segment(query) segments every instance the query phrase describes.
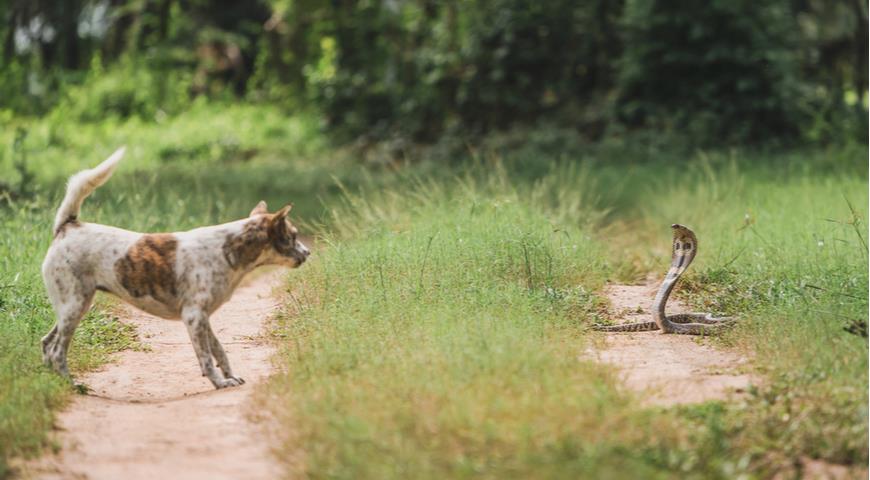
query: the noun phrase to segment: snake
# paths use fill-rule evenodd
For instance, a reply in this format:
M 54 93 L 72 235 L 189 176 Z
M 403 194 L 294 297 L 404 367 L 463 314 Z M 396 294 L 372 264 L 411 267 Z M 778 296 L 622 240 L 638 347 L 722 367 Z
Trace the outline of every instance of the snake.
M 673 234 L 672 254 L 671 265 L 658 291 L 653 304 L 652 313 L 653 321 L 616 325 L 594 325 L 593 330 L 608 332 L 634 332 L 660 330 L 664 333 L 695 335 L 704 335 L 714 333 L 725 327 L 732 325 L 735 321 L 734 317 L 723 316 L 719 317 L 709 313 L 683 313 L 670 315 L 666 315 L 666 304 L 678 280 L 693 261 L 698 251 L 698 242 L 696 234 L 688 227 L 674 223 L 671 227 Z

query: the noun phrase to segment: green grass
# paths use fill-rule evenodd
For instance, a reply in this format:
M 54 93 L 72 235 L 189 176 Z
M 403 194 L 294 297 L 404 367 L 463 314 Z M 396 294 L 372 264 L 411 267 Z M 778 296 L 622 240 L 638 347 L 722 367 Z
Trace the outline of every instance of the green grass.
M 551 165 L 532 178 L 478 168 L 470 177 L 354 197 L 334 214 L 319 258 L 293 277 L 294 298 L 280 331 L 288 373 L 273 382 L 272 403 L 287 431 L 281 455 L 292 472 L 316 478 L 597 477 L 695 476 L 699 478 L 790 474 L 801 457 L 859 466 L 867 462 L 867 341 L 843 331 L 848 319 L 867 319 L 867 250 L 856 232 L 866 232 L 866 211 L 853 214 L 848 205 L 867 205 L 866 149 L 788 154 L 698 155 L 678 165 L 656 161 L 627 168 L 590 158 L 585 167 Z M 761 383 L 741 404 L 710 404 L 659 411 L 645 410 L 602 368 L 577 360 L 585 345 L 585 326 L 596 318 L 594 292 L 604 278 L 641 278 L 650 271 L 661 274 L 669 256 L 669 223 L 689 223 L 700 235 L 701 254 L 679 293 L 702 308 L 741 315 L 741 324 L 718 342 L 750 353 Z M 507 172 L 523 171 L 522 159 L 506 157 Z
M 282 159 L 304 157 L 324 150 L 324 143 L 315 124 L 304 117 L 288 117 L 276 109 L 261 106 L 257 107 L 243 104 L 215 107 L 198 101 L 185 113 L 156 122 L 144 121 L 135 117 L 123 121 L 111 117 L 97 123 L 72 122 L 59 113 L 38 119 L 10 117 L 2 119 L 7 127 L 0 133 L 0 144 L 5 147 L 0 154 L 0 178 L 8 178 L 6 174 L 12 174 L 12 164 L 22 153 L 32 158 L 30 165 L 39 179 L 54 180 L 59 173 L 88 168 L 122 145 L 129 145 L 126 163 L 133 163 L 139 168 L 150 169 L 182 164 L 200 167 L 220 168 L 222 164 L 257 159 Z M 17 147 L 14 141 L 23 134 L 23 138 Z
M 277 334 L 285 346 L 280 357 L 288 372 L 273 381 L 269 397 L 286 433 L 281 457 L 291 473 L 316 478 L 402 478 L 611 476 L 626 468 L 638 473 L 660 476 L 686 460 L 678 443 L 671 459 L 661 458 L 662 445 L 678 419 L 631 412 L 639 407 L 630 395 L 620 389 L 613 372 L 578 358 L 586 346 L 584 330 L 598 303 L 590 293 L 599 288 L 610 270 L 599 245 L 585 228 L 558 227 L 525 200 L 527 192 L 512 188 L 503 177 L 495 176 L 482 183 L 464 178 L 449 187 L 423 183 L 411 188 L 415 195 L 382 195 L 368 200 L 354 197 L 336 216 L 342 219 L 335 230 L 353 234 L 345 240 L 327 235 L 317 261 L 293 276 L 292 301 Z M 640 455 L 620 458 L 625 449 L 638 449 Z
M 0 136 L 0 355 L 0 477 L 8 473 L 9 457 L 34 455 L 44 447 L 54 414 L 73 389 L 41 366 L 39 340 L 54 320 L 42 289 L 39 266 L 50 241 L 49 226 L 67 175 L 98 162 L 124 142 L 130 148 L 115 177 L 84 204 L 82 219 L 143 231 L 171 231 L 243 217 L 262 198 L 274 208 L 294 201 L 293 220 L 320 234 L 320 247 L 308 265 L 292 274 L 292 295 L 276 334 L 285 368 L 262 397 L 286 433 L 277 449 L 289 472 L 317 478 L 480 477 L 729 478 L 794 474 L 795 460 L 804 457 L 849 465 L 867 464 L 867 342 L 842 330 L 851 320 L 867 320 L 867 146 L 785 153 L 739 152 L 681 154 L 626 145 L 571 146 L 560 136 L 537 132 L 522 140 L 498 140 L 448 161 L 432 152 L 416 163 L 361 162 L 350 152 L 328 149 L 311 119 L 289 118 L 269 107 L 196 105 L 187 112 L 152 124 L 136 120 L 75 124 L 55 115 L 40 119 L 11 118 Z M 701 309 L 740 314 L 739 326 L 715 342 L 750 353 L 754 372 L 763 380 L 745 401 L 662 409 L 643 408 L 635 394 L 624 389 L 612 371 L 579 358 L 590 342 L 587 329 L 602 307 L 596 291 L 606 280 L 633 281 L 664 272 L 670 253 L 669 223 L 692 225 L 700 236 L 700 254 L 677 293 Z M 103 301 L 83 323 L 72 346 L 72 365 L 78 373 L 98 366 L 114 351 L 135 346 L 135 333 L 114 320 L 111 305 Z
M 868 299 L 867 202 L 866 150 L 858 148 L 754 158 L 729 155 L 701 155 L 680 172 L 669 167 L 639 197 L 657 199 L 653 202 L 638 201 L 625 216 L 635 230 L 660 233 L 656 252 L 663 257 L 668 248 L 664 227 L 673 221 L 691 225 L 699 235 L 700 254 L 685 280 L 682 292 L 699 310 L 738 314 L 743 320 L 722 342 L 752 354 L 754 367 L 765 380 L 744 407 L 732 407 L 734 436 L 743 450 L 755 453 L 752 471 L 771 473 L 787 468 L 798 457 L 816 458 L 840 464 L 859 465 L 867 463 L 868 412 L 867 341 L 842 330 L 854 320 L 867 320 Z
M 866 340 L 842 331 L 852 320 L 867 320 L 867 210 L 855 211 L 850 206 L 869 204 L 864 155 L 859 155 L 840 172 L 821 173 L 807 171 L 805 164 L 786 164 L 774 169 L 731 167 L 711 180 L 663 197 L 660 212 L 644 212 L 647 219 L 654 223 L 673 217 L 693 198 L 696 202 L 686 221 L 697 227 L 703 251 L 694 274 L 689 279 L 691 298 L 700 308 L 742 314 L 741 326 L 725 339 L 729 343 L 752 353 L 757 367 L 767 380 L 741 413 L 746 446 L 764 447 L 768 457 L 759 461 L 785 463 L 799 455 L 844 464 L 867 464 L 868 357 Z

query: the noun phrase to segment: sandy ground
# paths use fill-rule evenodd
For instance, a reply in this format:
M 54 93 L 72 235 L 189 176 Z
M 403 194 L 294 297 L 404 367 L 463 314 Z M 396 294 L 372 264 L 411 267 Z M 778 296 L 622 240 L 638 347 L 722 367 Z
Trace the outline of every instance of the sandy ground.
M 748 359 L 735 352 L 714 347 L 709 340 L 698 337 L 681 335 L 663 335 L 658 331 L 629 333 L 603 333 L 586 355 L 619 368 L 624 381 L 629 388 L 641 392 L 647 404 L 664 406 L 729 398 L 746 391 L 754 379 L 746 372 Z M 610 285 L 604 290 L 611 303 L 611 312 L 626 323 L 652 320 L 650 309 L 658 285 L 637 286 L 633 285 Z M 677 299 L 672 298 L 668 304 L 668 314 L 690 311 Z
M 235 374 L 247 380 L 245 385 L 218 391 L 202 376 L 185 328 L 181 322 L 164 320 L 128 308 L 124 321 L 136 326 L 142 343 L 150 347 L 145 351 L 126 351 L 116 354 L 113 362 L 101 369 L 78 379 L 92 390 L 88 395 L 78 395 L 58 417 L 56 441 L 60 447 L 59 453 L 46 456 L 23 468 L 23 478 L 70 479 L 270 479 L 280 477 L 280 470 L 270 456 L 264 431 L 248 419 L 253 408 L 251 398 L 255 387 L 271 374 L 273 348 L 259 336 L 280 302 L 272 293 L 282 280 L 282 269 L 251 276 L 235 293 L 233 298 L 212 316 L 212 326 L 227 351 Z
M 811 480 L 864 480 L 868 478 L 868 467 L 838 465 L 819 460 L 804 457 L 799 460 L 800 470 L 796 470 L 774 476 L 772 480 L 784 480 L 794 478 L 799 478 Z

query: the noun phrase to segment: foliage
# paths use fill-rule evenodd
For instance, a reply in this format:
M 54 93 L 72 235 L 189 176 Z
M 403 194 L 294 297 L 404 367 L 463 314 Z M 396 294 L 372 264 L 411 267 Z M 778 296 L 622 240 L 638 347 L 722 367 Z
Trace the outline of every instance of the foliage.
M 701 140 L 754 141 L 772 137 L 789 137 L 795 135 L 800 121 L 795 110 L 796 83 L 794 49 L 790 36 L 792 13 L 786 4 L 772 1 L 717 1 L 693 4 L 674 1 L 636 0 L 627 2 L 625 13 L 626 50 L 621 60 L 619 109 L 621 118 L 629 125 L 653 124 L 662 130 L 688 131 L 691 137 Z
M 321 35 L 318 61 L 305 67 L 314 102 L 322 107 L 331 123 L 353 134 L 366 133 L 382 138 L 395 134 L 429 142 L 446 132 L 468 129 L 481 132 L 530 121 L 570 105 L 575 111 L 593 101 L 594 95 L 604 93 L 613 75 L 611 58 L 617 56 L 619 45 L 614 26 L 620 3 L 598 2 L 586 5 L 563 1 L 530 4 L 515 0 L 495 0 L 465 3 L 402 3 L 397 6 L 378 2 L 349 3 L 323 8 L 320 15 L 330 20 Z M 308 24 L 293 23 L 293 13 L 287 13 L 287 23 L 301 29 Z
M 3 40 L 0 108 L 27 114 L 43 114 L 56 108 L 86 121 L 96 121 L 108 115 L 150 117 L 183 111 L 194 98 L 275 102 L 290 110 L 318 110 L 325 125 L 340 141 L 433 143 L 450 136 L 461 144 L 475 136 L 546 121 L 594 140 L 642 130 L 679 133 L 695 145 L 804 140 L 815 142 L 867 140 L 867 7 L 856 0 L 777 0 L 724 2 L 688 6 L 672 1 L 566 1 L 476 0 L 464 2 L 279 0 L 244 2 L 225 0 L 73 0 L 61 4 L 15 0 L 0 5 L 0 36 Z
M 71 115 L 77 119 L 88 122 L 97 122 L 110 117 L 126 118 L 133 117 L 148 119 L 180 112 L 191 103 L 189 92 L 191 88 L 191 75 L 183 70 L 173 70 L 165 71 L 136 63 L 131 59 L 122 60 L 107 71 L 100 66 L 100 59 L 98 55 L 83 84 L 70 86 L 56 108 L 52 111 L 52 115 Z
M 837 1 L 808 0 L 795 3 L 794 9 L 798 26 L 798 50 L 800 54 L 800 77 L 803 87 L 795 102 L 806 117 L 812 119 L 804 127 L 806 137 L 814 141 L 846 137 L 867 140 L 867 106 L 864 95 L 868 87 L 867 79 L 868 19 L 867 5 L 863 2 L 841 0 Z

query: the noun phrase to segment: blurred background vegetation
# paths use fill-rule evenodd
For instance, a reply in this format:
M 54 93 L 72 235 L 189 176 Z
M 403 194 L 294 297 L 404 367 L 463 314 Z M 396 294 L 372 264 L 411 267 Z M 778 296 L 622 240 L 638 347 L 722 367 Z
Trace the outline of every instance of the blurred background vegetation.
M 365 147 L 388 142 L 400 153 L 406 145 L 456 144 L 462 147 L 491 132 L 538 126 L 557 127 L 588 141 L 616 138 L 678 138 L 694 146 L 770 143 L 785 145 L 867 140 L 868 35 L 867 4 L 860 0 L 717 0 L 689 3 L 670 0 L 605 0 L 573 1 L 475 0 L 442 2 L 431 0 L 8 0 L 0 3 L 1 41 L 0 110 L 6 116 L 57 114 L 81 122 L 97 122 L 109 116 L 150 120 L 182 112 L 198 101 L 269 103 L 290 113 L 313 112 L 333 140 Z

